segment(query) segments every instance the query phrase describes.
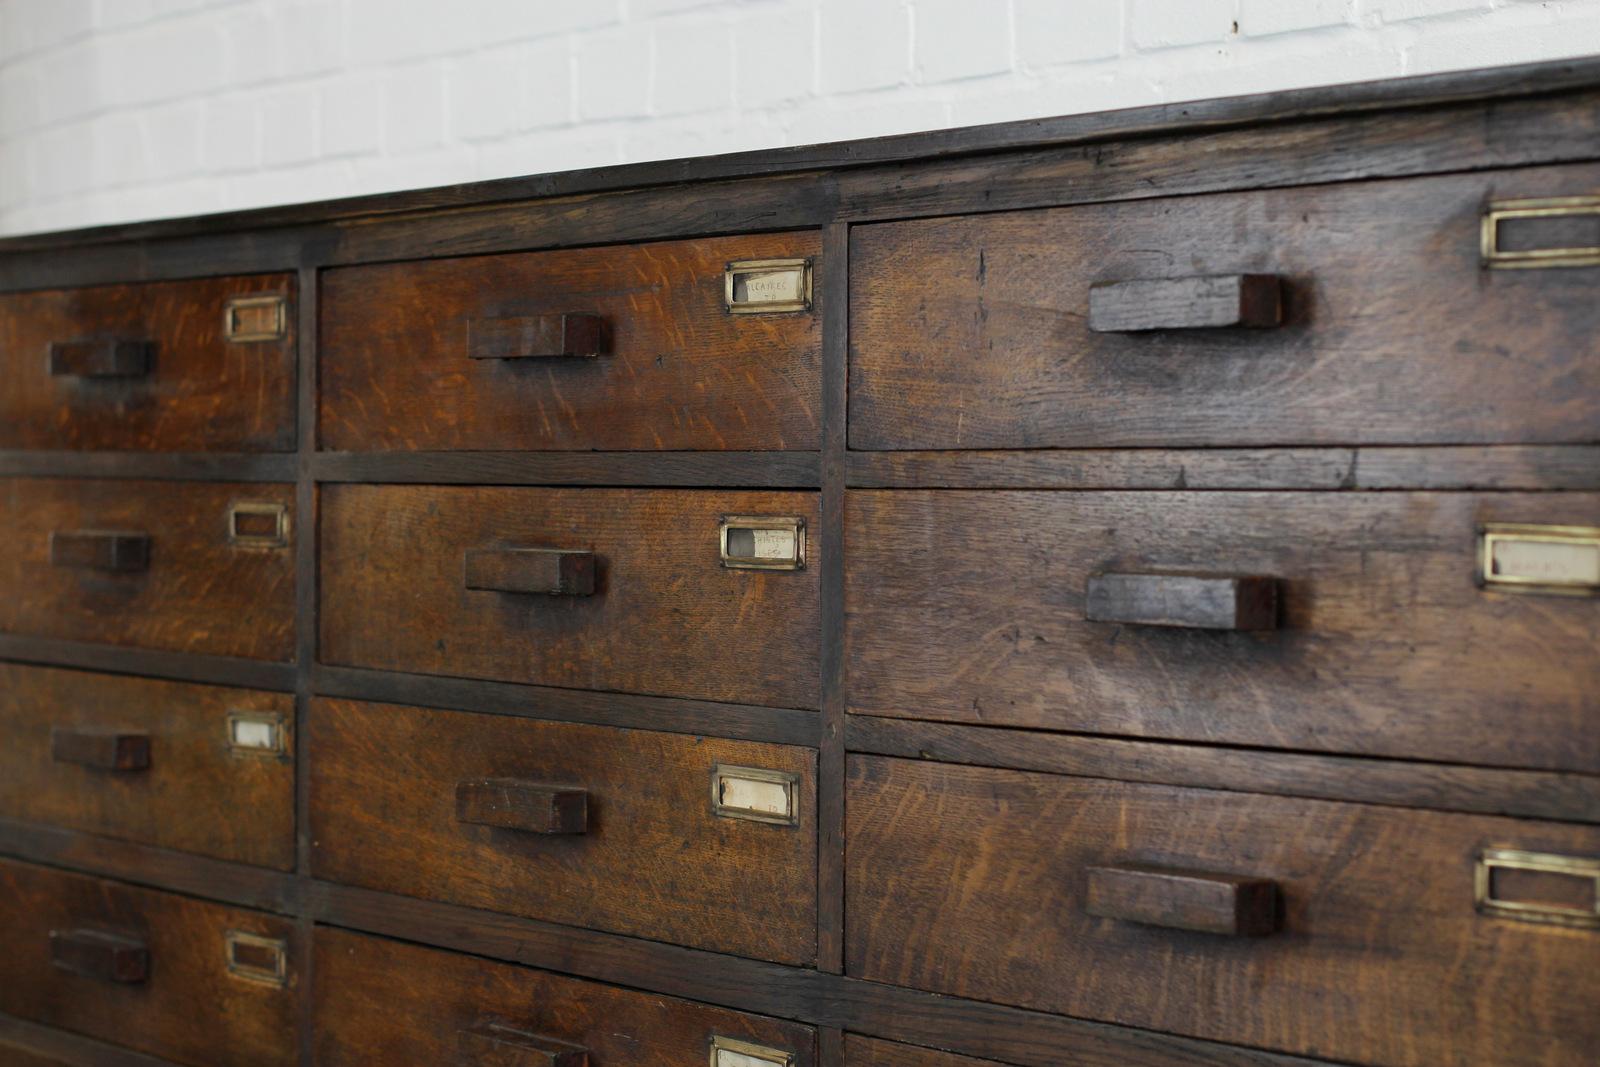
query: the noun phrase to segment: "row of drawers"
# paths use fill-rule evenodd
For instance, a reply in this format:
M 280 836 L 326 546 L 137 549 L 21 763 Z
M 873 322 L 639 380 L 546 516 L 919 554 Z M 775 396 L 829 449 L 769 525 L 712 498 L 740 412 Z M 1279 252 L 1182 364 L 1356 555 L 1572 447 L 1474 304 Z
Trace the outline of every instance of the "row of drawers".
M 1600 1035 L 1591 1004 L 1567 994 L 1586 985 L 1600 913 L 1600 828 L 1081 778 L 852 754 L 846 782 L 845 972 L 862 979 L 1213 1040 L 1394 1067 L 1437 1063 L 1580 1064 Z M 309 710 L 311 875 L 325 881 L 800 965 L 814 960 L 817 874 L 815 751 L 801 748 L 321 698 Z M 293 849 L 293 739 L 280 719 L 280 752 L 239 751 L 230 717 L 274 715 L 276 696 L 6 666 L 5 691 L 31 693 L 30 708 L 60 707 L 55 722 L 3 709 L 11 747 L 0 760 L 0 814 L 287 868 Z M 160 895 L 43 891 L 12 885 L 0 897 L 6 944 L 28 947 L 0 965 L 0 1010 L 35 1017 L 96 1002 L 49 995 L 43 958 L 50 929 L 146 930 L 149 916 L 127 901 Z M 184 914 L 216 915 L 212 935 L 171 950 L 183 966 L 220 967 L 222 927 L 290 942 L 289 922 L 259 915 L 244 923 L 217 906 L 184 902 Z M 64 761 L 62 736 L 139 739 L 143 758 L 121 769 Z M 417 996 L 433 996 L 423 975 L 392 960 L 373 970 Z M 328 980 L 332 1009 L 357 995 Z M 338 954 L 318 967 L 319 981 L 349 963 Z
M 871 715 L 1592 772 L 1600 770 L 1600 700 L 1590 683 L 1600 661 L 1600 494 L 850 491 L 846 496 L 845 637 L 851 711 Z M 794 708 L 818 707 L 819 667 L 818 496 L 789 492 L 328 485 L 320 493 L 320 660 L 324 664 Z M 281 661 L 292 656 L 296 520 L 290 486 L 12 479 L 0 483 L 0 515 L 11 535 L 0 543 L 0 580 L 17 594 L 0 603 L 0 632 Z
M 850 445 L 864 449 L 907 449 L 1592 441 L 1600 366 L 1593 357 L 1590 271 L 1483 269 L 1566 264 L 1558 250 L 1595 248 L 1595 208 L 1600 166 L 1578 165 L 857 226 L 850 243 Z M 803 232 L 334 268 L 320 274 L 318 433 L 332 450 L 810 450 L 820 447 L 820 307 L 812 297 L 821 236 Z M 294 449 L 295 276 L 267 275 L 0 296 L 0 448 L 281 451 Z M 1526 199 L 1563 197 L 1541 215 Z

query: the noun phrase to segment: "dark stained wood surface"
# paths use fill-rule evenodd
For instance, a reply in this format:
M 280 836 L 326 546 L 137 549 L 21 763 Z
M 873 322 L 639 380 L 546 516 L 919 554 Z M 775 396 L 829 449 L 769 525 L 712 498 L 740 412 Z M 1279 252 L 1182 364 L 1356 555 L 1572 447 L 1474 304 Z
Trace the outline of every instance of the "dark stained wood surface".
M 848 1067 L 1004 1067 L 996 1061 L 988 1061 L 850 1034 L 844 1038 L 844 1064 Z
M 0 730 L 7 742 L 0 746 L 0 817 L 55 825 L 225 860 L 289 870 L 293 869 L 293 704 L 286 694 L 169 682 L 0 663 Z M 61 730 L 103 736 L 136 731 L 146 739 L 148 766 L 132 774 L 81 767 L 52 758 L 52 734 Z M 228 748 L 228 713 L 247 710 L 278 715 L 284 725 L 284 757 L 236 756 Z
M 170 1062 L 65 1031 L 52 1029 L 10 1016 L 0 1015 L 0 1061 L 11 1067 L 167 1067 Z
M 1093 332 L 1133 332 L 1176 329 L 1211 329 L 1233 327 L 1267 328 L 1279 326 L 1282 320 L 1282 280 L 1272 274 L 1231 274 L 1100 282 L 1089 287 L 1089 329 Z
M 254 293 L 279 293 L 293 299 L 293 277 L 279 274 L 10 294 L 0 300 L 0 449 L 111 449 L 157 451 L 292 451 L 295 330 L 275 341 L 231 342 L 223 337 L 224 305 L 229 298 Z M 141 360 L 105 360 L 116 353 L 104 343 L 119 342 L 148 348 Z
M 1018 492 L 851 491 L 847 500 L 847 641 L 852 711 L 875 715 L 1548 769 L 1600 771 L 1600 712 L 1594 687 L 1600 619 L 1594 598 L 1532 596 L 1481 590 L 1476 583 L 1479 525 L 1489 521 L 1600 525 L 1600 498 L 1593 494 Z M 1086 622 L 1083 597 L 1088 575 L 1109 569 L 1239 572 L 1279 579 L 1282 616 L 1278 631 L 1235 634 Z
M 809 964 L 815 955 L 815 752 L 810 749 L 662 733 L 320 699 L 311 708 L 313 872 L 322 879 L 796 964 Z M 582 834 L 554 835 L 460 822 L 456 800 L 459 782 L 483 778 L 515 778 L 587 791 L 587 828 Z M 712 815 L 712 771 L 719 764 L 797 774 L 798 826 L 773 825 Z
M 814 449 L 818 446 L 819 312 L 729 315 L 723 304 L 725 266 L 729 261 L 816 257 L 821 243 L 815 232 L 351 267 L 323 275 L 320 350 L 320 429 L 322 446 L 337 450 L 759 450 Z M 484 323 L 555 313 L 599 315 L 610 325 L 609 352 L 589 358 L 485 359 Z
M 1588 1064 L 1600 1024 L 1582 991 L 1592 990 L 1594 932 L 1479 916 L 1473 905 L 1473 869 L 1479 850 L 1493 846 L 1589 857 L 1600 855 L 1600 829 L 1132 784 L 859 756 L 849 760 L 847 970 L 852 976 L 1129 1025 L 1386 1067 L 1476 1062 L 1547 1067 Z M 1130 863 L 1271 878 L 1283 893 L 1282 933 L 1266 938 L 1226 938 L 1096 918 L 1085 912 L 1086 875 L 1091 867 Z
M 459 1032 L 495 1023 L 587 1048 L 594 1066 L 684 1067 L 706 1063 L 714 1034 L 793 1052 L 796 1067 L 816 1067 L 813 1032 L 809 1027 L 522 968 L 321 927 L 317 932 L 315 1057 L 320 1066 L 456 1063 Z
M 1277 928 L 1278 894 L 1276 884 L 1269 879 L 1155 867 L 1121 864 L 1088 868 L 1085 892 L 1085 910 L 1089 915 L 1165 928 L 1226 936 L 1265 936 Z
M 293 511 L 292 488 L 280 485 L 35 479 L 12 478 L 0 481 L 0 515 L 8 534 L 0 543 L 0 585 L 11 593 L 0 601 L 0 630 L 15 634 L 255 659 L 287 660 L 292 653 L 293 589 L 290 548 L 247 548 L 230 544 L 226 522 L 229 505 L 239 500 L 282 504 Z M 150 539 L 148 569 L 132 573 L 112 573 L 51 566 L 50 542 L 53 533 L 87 529 L 137 530 Z
M 1085 589 L 1084 612 L 1086 620 L 1141 626 L 1152 626 L 1231 631 L 1259 631 L 1277 629 L 1279 611 L 1277 581 L 1271 577 L 1102 572 L 1088 576 Z
M 293 942 L 293 926 L 285 919 L 0 859 L 0 939 L 8 948 L 0 958 L 0 1011 L 199 1067 L 277 1067 L 294 1063 L 292 990 L 241 980 L 226 972 L 224 935 L 229 929 Z M 148 980 L 135 984 L 108 983 L 65 972 L 51 964 L 51 930 L 133 931 L 149 947 Z M 299 982 L 298 963 L 291 943 L 288 984 Z
M 860 449 L 906 449 L 1319 444 L 1587 443 L 1595 437 L 1600 369 L 1589 325 L 1591 270 L 1482 271 L 1479 262 L 1479 218 L 1488 198 L 1581 193 L 1600 184 L 1600 166 L 1580 166 L 1260 192 L 864 226 L 852 232 L 851 445 Z M 1091 285 L 1106 279 L 1162 278 L 1174 273 L 1272 272 L 1286 278 L 1285 324 L 1277 330 L 1158 331 L 1127 336 L 1085 330 Z
M 718 528 L 725 515 L 800 516 L 816 528 L 817 494 L 715 491 L 492 488 L 338 485 L 323 490 L 321 529 L 321 662 L 331 664 L 813 709 L 818 705 L 818 544 L 810 538 L 807 569 L 791 572 L 725 569 L 718 560 Z M 547 597 L 468 590 L 462 585 L 464 555 L 473 549 L 559 547 L 592 551 L 598 562 L 596 594 L 589 597 Z

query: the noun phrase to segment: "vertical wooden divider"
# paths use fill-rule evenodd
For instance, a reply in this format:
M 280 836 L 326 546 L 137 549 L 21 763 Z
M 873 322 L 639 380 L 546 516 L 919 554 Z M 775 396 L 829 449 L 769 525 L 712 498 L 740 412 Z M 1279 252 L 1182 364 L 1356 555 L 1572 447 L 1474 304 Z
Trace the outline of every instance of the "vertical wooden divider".
M 296 857 L 294 905 L 299 938 L 297 1009 L 299 1063 L 311 1064 L 313 1034 L 312 1015 L 313 921 L 309 905 L 310 853 L 308 747 L 308 714 L 312 688 L 312 669 L 316 653 L 316 568 L 317 494 L 312 461 L 316 446 L 318 306 L 318 268 L 303 255 L 297 282 L 297 452 L 294 542 L 296 579 L 295 640 L 295 766 Z

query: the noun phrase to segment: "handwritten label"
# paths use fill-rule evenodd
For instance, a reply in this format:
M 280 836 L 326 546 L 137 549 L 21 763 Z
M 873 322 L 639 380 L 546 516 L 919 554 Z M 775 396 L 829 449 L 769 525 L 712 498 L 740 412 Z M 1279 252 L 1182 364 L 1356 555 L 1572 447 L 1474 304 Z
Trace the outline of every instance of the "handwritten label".
M 1491 579 L 1511 580 L 1555 585 L 1600 587 L 1600 543 L 1590 542 L 1500 538 L 1493 543 Z

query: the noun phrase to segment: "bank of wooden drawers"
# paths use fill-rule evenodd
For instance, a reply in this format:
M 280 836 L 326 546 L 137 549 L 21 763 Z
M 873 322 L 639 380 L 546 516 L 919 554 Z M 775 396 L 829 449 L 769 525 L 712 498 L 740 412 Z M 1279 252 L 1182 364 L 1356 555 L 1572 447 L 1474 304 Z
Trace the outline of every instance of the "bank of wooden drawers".
M 801 1025 L 560 976 L 321 927 L 317 932 L 315 982 L 315 1062 L 322 1065 L 485 1063 L 562 1063 L 625 1064 L 635 1067 L 816 1067 L 814 1030 Z M 736 1054 L 716 1057 L 714 1041 Z
M 0 860 L 0 944 L 0 1012 L 86 1035 L 194 1067 L 275 1067 L 295 1063 L 295 991 L 299 978 L 294 923 L 282 918 L 8 860 Z
M 1479 225 L 1489 200 L 1589 193 L 1600 186 L 1600 166 L 1588 165 L 1234 193 L 869 225 L 852 230 L 850 442 L 861 449 L 936 449 L 1593 441 L 1600 374 L 1592 325 L 1592 278 L 1587 271 L 1482 269 Z M 1282 325 L 1274 328 L 1127 330 L 1122 322 L 1093 322 L 1090 291 L 1099 283 L 1254 275 L 1282 278 Z M 1215 302 L 1186 291 L 1174 320 L 1199 325 Z M 1160 297 L 1135 294 L 1130 300 L 1153 322 Z M 1595 244 L 1587 232 L 1572 243 Z
M 1555 916 L 1593 924 L 1600 872 L 1600 828 L 1119 782 L 852 755 L 848 772 L 847 971 L 859 978 L 1134 1026 L 1357 1063 L 1402 1067 L 1473 1062 L 1550 1067 L 1589 1064 L 1600 1027 L 1590 1000 L 1573 992 L 1591 987 L 1595 930 L 1479 913 L 1475 905 L 1478 862 L 1491 849 L 1591 860 L 1587 874 L 1497 873 L 1488 900 L 1539 907 Z M 1264 925 L 1219 930 L 1215 906 L 1187 915 L 1192 896 L 1151 882 L 1189 873 L 1212 895 L 1225 894 L 1228 878 L 1266 880 L 1271 898 Z M 1109 874 L 1091 900 L 1094 868 L 1133 873 L 1131 883 Z
M 294 449 L 295 316 L 293 275 L 273 274 L 6 294 L 0 303 L 0 448 L 156 451 L 285 451 Z
M 294 866 L 294 720 L 292 696 L 286 694 L 6 664 L 0 666 L 0 801 L 0 818 L 68 827 L 98 835 L 232 861 L 287 870 Z
M 326 272 L 323 283 L 320 373 L 322 447 L 337 450 L 730 450 L 813 449 L 819 447 L 820 307 L 762 314 L 731 314 L 726 303 L 730 263 L 798 261 L 796 291 L 810 294 L 811 262 L 820 252 L 820 235 L 809 231 L 349 267 Z
M 313 868 L 318 877 L 376 889 L 789 963 L 810 964 L 815 956 L 816 898 L 815 750 L 805 748 L 668 733 L 321 699 L 311 713 Z
M 719 529 L 730 516 L 794 518 L 816 529 L 816 493 L 338 485 L 324 488 L 321 524 L 321 659 L 341 665 L 789 707 L 817 706 L 818 652 L 817 538 L 807 538 L 805 567 L 795 570 L 730 569 L 721 565 Z M 518 590 L 518 582 L 475 581 L 469 573 L 469 555 L 531 549 L 567 549 L 588 555 L 594 569 L 590 585 L 563 595 Z

